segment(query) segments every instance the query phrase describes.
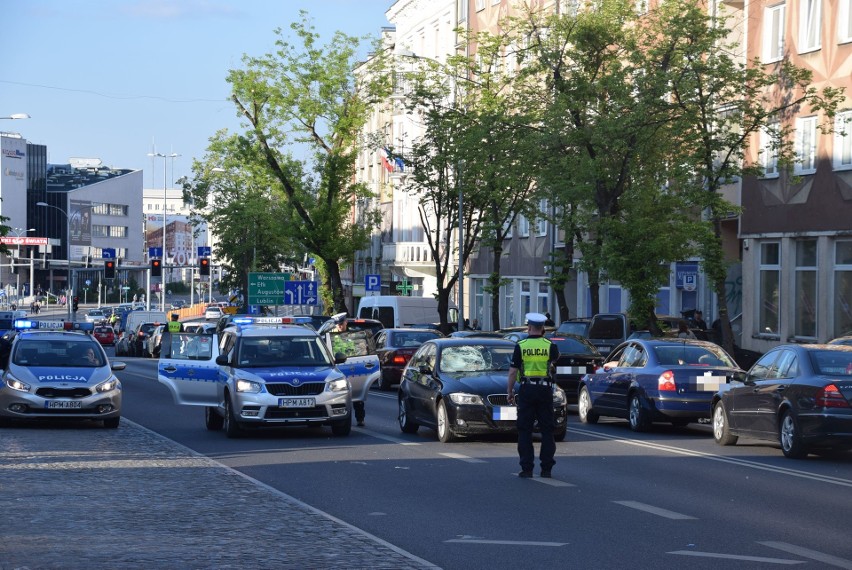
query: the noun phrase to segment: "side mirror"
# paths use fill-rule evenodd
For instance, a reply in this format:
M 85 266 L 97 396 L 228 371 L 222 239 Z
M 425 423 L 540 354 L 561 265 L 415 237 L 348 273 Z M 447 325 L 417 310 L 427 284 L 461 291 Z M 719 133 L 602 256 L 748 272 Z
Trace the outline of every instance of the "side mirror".
M 334 358 L 335 364 L 341 364 L 346 362 L 347 358 L 345 354 L 341 352 L 337 352 L 336 354 L 335 352 Z
M 226 366 L 230 365 L 230 361 L 227 355 L 220 354 L 216 359 L 215 361 L 217 365 Z

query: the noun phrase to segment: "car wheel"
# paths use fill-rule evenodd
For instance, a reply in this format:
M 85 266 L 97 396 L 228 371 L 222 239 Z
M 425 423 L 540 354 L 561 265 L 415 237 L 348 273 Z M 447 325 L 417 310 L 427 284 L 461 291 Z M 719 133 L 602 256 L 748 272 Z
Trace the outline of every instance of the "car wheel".
M 448 443 L 454 441 L 456 437 L 451 428 L 445 402 L 442 400 L 438 403 L 437 414 L 437 433 L 439 441 L 443 443 Z
M 120 423 L 120 416 L 117 417 L 109 418 L 103 420 L 103 424 L 104 428 L 113 429 L 118 428 Z
M 242 436 L 242 430 L 235 417 L 229 396 L 226 395 L 225 400 L 225 416 L 223 419 L 223 425 L 227 438 L 237 438 Z
M 563 442 L 565 439 L 567 435 L 567 428 L 562 430 L 561 430 L 554 433 L 554 440 L 557 442 Z
M 387 379 L 384 371 L 382 371 L 380 375 L 378 386 L 379 390 L 383 391 L 390 390 L 392 383 Z
M 346 436 L 350 434 L 351 430 L 352 418 L 351 420 L 351 414 L 347 416 L 345 421 L 336 422 L 332 424 L 331 428 L 333 435 L 338 436 Z
M 731 434 L 729 427 L 727 414 L 723 402 L 720 400 L 713 409 L 712 426 L 714 439 L 717 444 L 725 446 L 729 445 L 733 445 L 737 442 L 738 437 Z
M 593 410 L 590 395 L 588 389 L 584 386 L 580 392 L 578 400 L 578 412 L 579 418 L 582 423 L 596 424 L 599 419 L 599 414 Z
M 645 408 L 641 397 L 638 393 L 634 393 L 630 396 L 628 417 L 630 429 L 636 432 L 642 432 L 647 430 L 650 424 L 647 410 Z
M 786 457 L 796 459 L 805 457 L 807 454 L 807 449 L 803 443 L 801 437 L 797 418 L 793 412 L 788 409 L 783 414 L 779 426 L 779 440 L 781 445 L 782 451 Z
M 410 416 L 407 411 L 407 410 L 404 398 L 399 398 L 399 410 L 398 419 L 401 430 L 404 433 L 413 434 L 417 432 L 419 428 L 418 424 L 412 421 Z
M 224 418 L 217 413 L 217 408 L 210 406 L 205 407 L 205 424 L 208 431 L 216 431 L 221 430 L 224 424 Z

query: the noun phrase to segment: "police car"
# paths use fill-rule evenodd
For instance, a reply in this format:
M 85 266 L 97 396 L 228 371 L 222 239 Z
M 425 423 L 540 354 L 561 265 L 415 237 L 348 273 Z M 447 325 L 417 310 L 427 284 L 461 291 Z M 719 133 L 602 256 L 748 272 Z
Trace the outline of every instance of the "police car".
M 125 362 L 109 362 L 101 346 L 91 335 L 94 324 L 21 319 L 13 322 L 14 332 L 4 338 L 0 357 L 3 369 L 0 387 L 0 424 L 13 419 L 78 419 L 101 420 L 106 428 L 117 428 L 120 421 L 122 398 L 122 385 L 113 372 L 125 369 Z
M 242 317 L 234 319 L 230 326 L 217 333 L 172 333 L 163 341 L 158 368 L 158 380 L 168 388 L 177 404 L 204 406 L 206 427 L 210 430 L 224 429 L 228 437 L 238 437 L 249 428 L 295 426 L 330 426 L 333 434 L 343 436 L 351 433 L 353 386 L 360 391 L 378 378 L 378 360 L 375 355 L 357 356 L 333 355 L 325 330 L 315 331 L 307 325 L 311 319 L 300 317 Z M 329 323 L 328 330 L 341 320 L 333 318 Z

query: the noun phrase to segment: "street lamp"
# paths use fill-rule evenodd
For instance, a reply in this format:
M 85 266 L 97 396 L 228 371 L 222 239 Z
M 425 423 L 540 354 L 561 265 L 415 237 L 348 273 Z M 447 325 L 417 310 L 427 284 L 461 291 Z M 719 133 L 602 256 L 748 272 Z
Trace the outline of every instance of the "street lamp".
M 166 217 L 167 199 L 167 162 L 165 159 L 169 158 L 173 159 L 182 155 L 175 153 L 168 154 L 160 153 L 149 153 L 148 156 L 164 158 L 163 167 L 164 199 L 163 203 L 162 226 L 162 256 L 163 264 L 165 267 L 166 253 L 166 241 L 167 221 Z M 161 310 L 165 312 L 165 297 L 167 281 L 167 273 L 164 266 L 161 275 Z M 150 291 L 148 302 L 150 307 Z
M 27 119 L 31 118 L 29 114 L 23 113 L 18 113 L 7 116 L 0 117 L 0 119 L 16 120 L 23 119 Z
M 459 165 L 457 164 L 454 170 L 455 177 L 458 193 L 458 266 L 457 277 L 458 285 L 458 318 L 457 327 L 459 331 L 464 330 L 464 258 L 463 254 L 464 244 L 463 203 L 464 197 L 463 192 L 463 188 L 459 180 L 460 176 Z M 414 52 L 405 48 L 398 48 L 395 52 L 397 56 L 421 60 L 427 60 L 444 67 L 443 63 L 435 59 L 418 55 Z
M 68 280 L 66 289 L 69 291 L 66 297 L 66 302 L 68 321 L 72 320 L 72 309 L 74 294 L 74 285 L 73 274 L 71 264 L 70 224 L 70 216 L 67 211 L 60 207 L 43 202 L 37 202 L 36 206 L 56 209 L 62 213 L 66 218 L 66 238 L 67 278 Z

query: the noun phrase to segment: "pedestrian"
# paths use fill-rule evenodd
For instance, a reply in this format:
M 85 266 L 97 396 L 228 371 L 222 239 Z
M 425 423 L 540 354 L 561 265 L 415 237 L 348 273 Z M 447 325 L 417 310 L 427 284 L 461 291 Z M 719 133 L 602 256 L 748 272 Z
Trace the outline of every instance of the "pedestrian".
M 708 328 L 706 322 L 703 318 L 703 314 L 701 310 L 696 310 L 694 313 L 694 324 L 695 328 L 702 330 L 706 330 Z
M 684 320 L 680 320 L 678 323 L 678 329 L 677 338 L 697 339 L 693 332 L 689 328 L 687 322 Z
M 545 315 L 546 319 L 545 320 L 545 326 L 555 326 L 555 324 L 549 312 L 546 312 Z
M 475 318 L 472 322 L 471 326 L 472 330 L 477 331 L 481 330 L 481 327 L 477 318 Z
M 546 316 L 539 313 L 526 313 L 528 338 L 519 341 L 515 347 L 509 370 L 507 390 L 509 405 L 517 403 L 518 450 L 521 469 L 518 476 L 524 478 L 532 478 L 535 459 L 535 452 L 533 444 L 533 428 L 537 421 L 541 437 L 540 457 L 541 477 L 550 478 L 552 469 L 555 464 L 556 445 L 553 433 L 554 420 L 553 403 L 554 367 L 559 355 L 558 347 L 543 336 Z M 520 384 L 517 395 L 513 392 L 516 381 Z

